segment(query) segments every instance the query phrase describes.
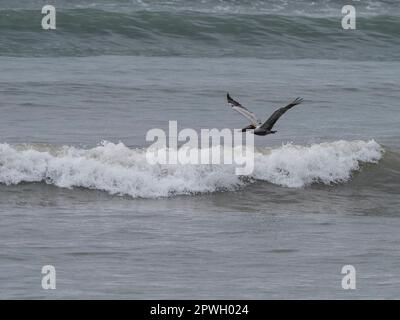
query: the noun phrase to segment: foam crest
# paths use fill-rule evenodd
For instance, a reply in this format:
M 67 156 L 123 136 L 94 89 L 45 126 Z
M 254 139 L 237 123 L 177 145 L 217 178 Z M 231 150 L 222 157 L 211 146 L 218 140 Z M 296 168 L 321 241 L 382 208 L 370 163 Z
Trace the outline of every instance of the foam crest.
M 0 144 L 0 183 L 8 185 L 26 182 L 43 182 L 65 188 L 80 187 L 105 191 L 111 194 L 125 195 L 144 198 L 163 197 L 180 194 L 190 194 L 236 190 L 255 180 L 261 180 L 286 187 L 298 188 L 317 183 L 331 184 L 344 182 L 350 180 L 353 172 L 359 170 L 362 163 L 376 163 L 382 157 L 383 149 L 379 144 L 372 140 L 370 141 L 340 141 L 303 146 L 287 144 L 277 148 L 263 148 L 255 150 L 254 159 L 254 173 L 246 179 L 235 174 L 235 165 L 158 165 L 152 165 L 147 162 L 145 149 L 131 149 L 120 143 L 105 142 L 91 150 L 67 146 L 60 147 L 33 145 L 18 145 Z

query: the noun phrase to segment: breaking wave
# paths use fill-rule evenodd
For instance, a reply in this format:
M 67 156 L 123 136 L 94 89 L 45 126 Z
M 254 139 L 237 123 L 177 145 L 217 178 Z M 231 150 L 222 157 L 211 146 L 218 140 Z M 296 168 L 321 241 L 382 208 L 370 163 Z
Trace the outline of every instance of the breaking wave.
M 62 147 L 24 144 L 18 145 L 0 144 L 0 183 L 8 185 L 30 182 L 42 182 L 64 188 L 80 187 L 105 191 L 111 194 L 145 198 L 165 197 L 182 194 L 191 194 L 235 190 L 255 181 L 260 180 L 290 188 L 298 188 L 317 183 L 330 184 L 346 182 L 351 178 L 353 172 L 358 171 L 363 163 L 375 163 L 380 160 L 384 151 L 382 147 L 374 141 L 341 141 L 328 143 L 314 144 L 307 146 L 287 144 L 277 148 L 266 148 L 256 149 L 254 153 L 254 171 L 250 177 L 235 176 L 235 165 L 151 165 L 146 161 L 146 149 L 131 149 L 121 143 L 104 142 L 93 149 L 85 149 L 69 146 Z

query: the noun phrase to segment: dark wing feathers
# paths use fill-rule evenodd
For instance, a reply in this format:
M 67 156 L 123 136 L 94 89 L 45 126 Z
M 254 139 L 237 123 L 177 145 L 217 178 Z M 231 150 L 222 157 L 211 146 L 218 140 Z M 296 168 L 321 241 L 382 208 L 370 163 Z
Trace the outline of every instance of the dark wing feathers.
M 303 99 L 299 97 L 286 106 L 276 110 L 261 126 L 262 129 L 267 130 L 271 130 L 279 118 L 287 111 L 293 107 L 301 103 L 303 100 Z
M 231 97 L 229 93 L 227 93 L 227 99 L 228 103 L 234 106 L 236 106 L 244 108 L 240 103 L 236 101 L 232 98 Z
M 251 125 L 257 126 L 261 123 L 256 116 L 256 115 L 243 106 L 238 102 L 231 98 L 231 97 L 228 92 L 227 95 L 227 100 L 232 109 L 238 112 L 248 119 L 253 124 Z

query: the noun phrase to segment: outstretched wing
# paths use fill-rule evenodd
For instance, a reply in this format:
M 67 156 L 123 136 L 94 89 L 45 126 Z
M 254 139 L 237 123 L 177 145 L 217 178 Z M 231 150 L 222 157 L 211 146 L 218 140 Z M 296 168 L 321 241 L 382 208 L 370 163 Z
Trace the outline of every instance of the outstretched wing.
M 300 104 L 303 100 L 303 99 L 299 97 L 286 106 L 276 110 L 269 118 L 269 119 L 264 122 L 261 126 L 262 129 L 267 130 L 271 130 L 279 118 L 287 111 L 296 105 Z
M 230 97 L 229 93 L 227 93 L 227 99 L 228 103 L 232 108 L 234 110 L 238 112 L 248 119 L 254 126 L 259 126 L 257 125 L 261 124 L 260 120 L 256 117 L 257 116 L 239 103 Z

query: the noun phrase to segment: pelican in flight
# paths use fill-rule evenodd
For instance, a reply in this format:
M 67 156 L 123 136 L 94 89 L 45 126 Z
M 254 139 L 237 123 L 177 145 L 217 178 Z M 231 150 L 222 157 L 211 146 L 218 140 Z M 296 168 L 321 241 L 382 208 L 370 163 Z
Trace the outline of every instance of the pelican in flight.
M 256 117 L 256 115 L 243 106 L 241 104 L 230 97 L 229 93 L 227 93 L 227 99 L 228 103 L 232 108 L 234 110 L 238 112 L 248 119 L 251 123 L 250 125 L 242 129 L 242 133 L 248 130 L 254 130 L 253 134 L 263 136 L 270 134 L 273 134 L 277 132 L 272 130 L 273 127 L 280 117 L 287 111 L 298 104 L 302 103 L 303 99 L 299 97 L 287 105 L 278 109 L 263 123 Z

